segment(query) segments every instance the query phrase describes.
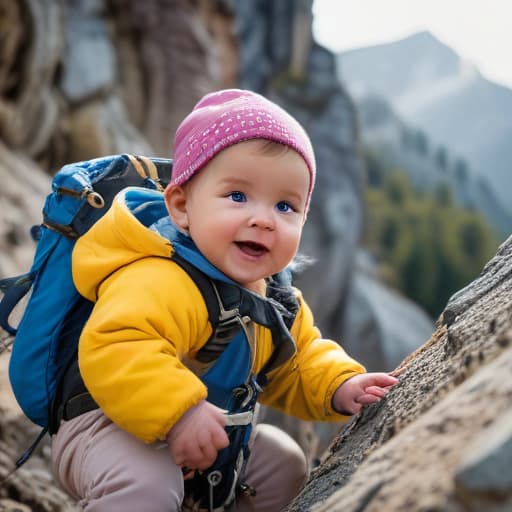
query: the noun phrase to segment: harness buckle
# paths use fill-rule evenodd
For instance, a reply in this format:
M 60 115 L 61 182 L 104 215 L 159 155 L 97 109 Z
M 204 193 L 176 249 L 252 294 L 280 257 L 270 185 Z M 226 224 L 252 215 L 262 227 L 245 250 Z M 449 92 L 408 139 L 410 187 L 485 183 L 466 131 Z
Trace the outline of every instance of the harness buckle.
M 251 424 L 253 420 L 254 415 L 254 411 L 251 410 L 243 412 L 230 414 L 225 414 L 226 422 L 225 426 L 243 426 Z

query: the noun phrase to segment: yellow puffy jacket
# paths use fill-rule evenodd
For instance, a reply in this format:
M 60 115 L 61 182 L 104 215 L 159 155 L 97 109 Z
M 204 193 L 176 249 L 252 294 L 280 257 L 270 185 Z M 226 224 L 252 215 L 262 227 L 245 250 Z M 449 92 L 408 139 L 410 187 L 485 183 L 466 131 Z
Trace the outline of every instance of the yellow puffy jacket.
M 79 293 L 96 304 L 79 341 L 79 368 L 86 387 L 107 416 L 122 428 L 146 442 L 162 439 L 185 411 L 207 397 L 207 388 L 191 369 L 194 357 L 212 333 L 206 306 L 200 291 L 187 273 L 169 258 L 173 251 L 172 243 L 158 232 L 144 226 L 134 215 L 124 192 L 116 197 L 111 209 L 76 243 L 73 253 L 73 278 Z M 297 290 L 300 308 L 290 331 L 297 345 L 297 353 L 283 365 L 270 373 L 268 383 L 258 401 L 303 419 L 341 421 L 346 418 L 334 411 L 331 404 L 331 396 L 338 386 L 351 376 L 365 371 L 361 365 L 349 357 L 337 343 L 323 339 L 314 324 L 311 312 Z M 271 333 L 267 328 L 255 324 L 256 348 L 253 355 L 253 372 L 258 373 L 271 355 L 273 347 Z

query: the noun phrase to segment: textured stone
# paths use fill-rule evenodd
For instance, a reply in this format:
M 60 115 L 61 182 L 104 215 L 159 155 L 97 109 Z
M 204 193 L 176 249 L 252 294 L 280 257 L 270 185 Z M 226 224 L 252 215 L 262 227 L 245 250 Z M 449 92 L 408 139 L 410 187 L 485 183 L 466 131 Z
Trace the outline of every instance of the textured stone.
M 503 476 L 493 483 L 490 471 L 486 486 L 500 488 L 502 492 L 462 492 L 455 482 L 462 461 L 479 435 L 494 423 L 510 429 L 508 413 L 512 406 L 512 320 L 510 313 L 512 306 L 512 273 L 505 271 L 511 265 L 504 256 L 512 249 L 512 236 L 503 245 L 478 278 L 448 303 L 447 310 L 458 311 L 449 326 L 441 324 L 427 342 L 407 358 L 393 373 L 399 376 L 400 382 L 381 403 L 367 407 L 349 423 L 332 445 L 321 466 L 315 470 L 302 493 L 290 507 L 290 511 L 354 511 L 381 512 L 437 510 L 445 512 L 506 510 L 510 500 L 509 475 Z M 482 470 L 493 466 L 492 450 L 482 457 Z M 504 433 L 502 438 L 504 447 L 508 435 Z M 462 305 L 461 297 L 467 298 Z M 508 452 L 503 452 L 506 461 Z
M 48 146 L 58 123 L 58 97 L 52 89 L 60 52 L 62 51 L 63 40 L 60 36 L 62 29 L 59 6 L 51 0 L 2 0 L 2 41 L 10 41 L 5 45 L 0 45 L 0 77 L 5 79 L 0 88 L 0 137 L 9 147 L 19 150 L 33 158 Z M 18 24 L 10 22 L 18 19 Z
M 9 499 L 0 499 L 0 512 L 30 512 L 33 510 L 27 506 L 14 501 Z
M 505 410 L 491 425 L 483 429 L 471 442 L 466 448 L 466 453 L 456 470 L 455 478 L 458 486 L 466 492 L 471 493 L 487 493 L 499 495 L 509 495 L 512 500 L 512 410 Z
M 195 2 L 176 0 L 157 0 L 150 2 L 111 0 L 112 21 L 115 27 L 112 42 L 117 50 L 118 65 L 118 80 L 122 94 L 123 103 L 127 105 L 127 112 L 139 130 L 149 141 L 153 154 L 157 156 L 169 157 L 172 151 L 172 135 L 180 122 L 187 115 L 199 98 L 206 93 L 225 85 L 222 67 L 224 63 L 220 50 L 229 44 L 231 19 L 225 1 L 211 2 Z M 233 39 L 231 50 L 236 49 L 236 44 Z M 226 63 L 226 67 L 232 67 L 234 63 Z
M 62 89 L 67 99 L 73 103 L 81 101 L 96 95 L 104 94 L 114 88 L 116 75 L 116 63 L 114 50 L 111 43 L 104 14 L 104 6 L 102 0 L 77 0 L 66 5 L 65 14 L 67 20 L 66 27 L 66 38 L 67 44 L 63 59 L 63 66 Z

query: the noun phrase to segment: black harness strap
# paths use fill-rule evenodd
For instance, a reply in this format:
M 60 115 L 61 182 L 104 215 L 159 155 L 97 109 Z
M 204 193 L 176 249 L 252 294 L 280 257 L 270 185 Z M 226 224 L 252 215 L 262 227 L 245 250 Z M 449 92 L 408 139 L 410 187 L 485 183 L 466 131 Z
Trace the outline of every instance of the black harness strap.
M 287 318 L 293 320 L 295 314 L 290 312 L 276 301 L 261 297 L 237 285 L 211 279 L 189 262 L 174 252 L 172 259 L 186 270 L 202 291 L 207 306 L 209 317 L 214 333 L 212 337 L 198 354 L 198 360 L 208 361 L 209 357 L 213 359 L 213 354 L 218 356 L 230 340 L 230 334 L 239 328 L 238 318 L 247 316 L 256 323 L 268 328 L 271 332 L 274 346 L 274 350 L 271 356 L 257 377 L 258 385 L 263 386 L 267 379 L 266 375 L 287 361 L 296 351 L 296 345 L 283 319 Z M 234 313 L 230 316 L 221 318 L 221 310 Z M 223 328 L 227 332 L 222 332 Z
M 240 317 L 248 317 L 256 323 L 268 328 L 271 332 L 274 348 L 272 355 L 263 368 L 257 378 L 260 385 L 264 384 L 266 380 L 266 374 L 286 362 L 296 351 L 296 345 L 283 319 L 289 317 L 293 319 L 295 315 L 287 310 L 276 301 L 261 297 L 236 285 L 215 281 L 215 286 L 219 293 L 223 306 L 226 310 L 236 310 Z
M 211 279 L 203 272 L 191 263 L 176 253 L 173 253 L 171 259 L 184 269 L 198 287 L 202 294 L 206 304 L 209 322 L 210 322 L 214 329 L 219 324 L 220 310 L 219 300 L 216 293 Z

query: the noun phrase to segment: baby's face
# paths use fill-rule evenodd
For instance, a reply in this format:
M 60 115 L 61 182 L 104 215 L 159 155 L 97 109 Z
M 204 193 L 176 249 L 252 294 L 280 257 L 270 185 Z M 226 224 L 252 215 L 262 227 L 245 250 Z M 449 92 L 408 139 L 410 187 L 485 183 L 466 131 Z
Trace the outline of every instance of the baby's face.
M 259 289 L 262 279 L 283 270 L 291 261 L 297 252 L 305 219 L 305 210 L 310 178 L 307 166 L 302 157 L 292 149 L 282 147 L 284 151 L 262 152 L 262 140 L 252 140 L 236 144 L 222 151 L 211 161 L 185 186 L 186 202 L 186 228 L 199 249 L 207 259 L 231 279 L 250 289 Z

